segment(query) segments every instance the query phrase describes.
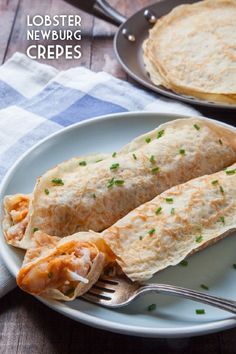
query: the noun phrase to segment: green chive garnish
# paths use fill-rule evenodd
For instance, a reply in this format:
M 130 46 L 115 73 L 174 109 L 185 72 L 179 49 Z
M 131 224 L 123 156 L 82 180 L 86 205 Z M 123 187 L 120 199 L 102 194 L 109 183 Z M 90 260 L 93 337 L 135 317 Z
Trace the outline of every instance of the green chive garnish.
M 218 184 L 218 180 L 214 180 L 210 183 L 212 183 L 212 185 L 217 185 Z
M 158 167 L 153 168 L 151 171 L 154 175 L 155 174 L 160 171 L 160 168 Z
M 207 285 L 203 284 L 200 285 L 202 289 L 207 290 L 209 290 L 209 287 Z
M 161 213 L 162 209 L 162 207 L 160 207 L 156 209 L 155 214 L 157 215 Z
M 34 228 L 33 229 L 33 233 L 39 230 L 40 229 L 36 227 Z
M 113 170 L 119 168 L 119 163 L 115 163 L 111 165 L 110 170 Z
M 64 293 L 64 295 L 69 296 L 73 294 L 75 289 L 74 287 L 70 288 Z
M 149 235 L 153 235 L 155 232 L 156 231 L 154 227 L 153 229 L 149 230 L 148 233 Z
M 157 134 L 157 139 L 161 138 L 164 134 L 164 130 L 160 130 Z
M 52 272 L 48 272 L 48 278 L 51 279 L 53 275 L 53 273 Z
M 198 243 L 202 242 L 203 241 L 203 237 L 201 236 L 197 236 L 199 237 L 196 237 L 195 241 Z
M 151 141 L 151 137 L 150 139 L 149 137 L 145 139 L 146 143 L 150 143 Z
M 171 215 L 174 215 L 175 213 L 175 208 L 171 208 Z
M 196 314 L 201 315 L 201 314 L 205 314 L 205 310 L 203 309 L 197 309 L 195 310 Z
M 219 222 L 220 221 L 224 224 L 225 224 L 225 220 L 224 216 L 222 216 L 219 218 Z
M 103 161 L 103 159 L 99 159 L 99 160 L 94 161 L 97 163 Z
M 133 152 L 133 155 L 132 155 L 135 160 L 137 160 L 137 158 L 135 154 Z
M 179 152 L 181 155 L 185 155 L 185 153 L 186 153 L 184 149 L 180 149 Z
M 114 178 L 113 178 L 109 180 L 107 184 L 107 188 L 111 188 L 114 184 Z
M 149 305 L 147 309 L 149 310 L 147 311 L 152 311 L 156 309 L 156 304 L 153 304 Z
M 220 191 L 223 195 L 224 194 L 224 190 L 222 186 L 220 186 Z
M 86 166 L 87 165 L 86 161 L 82 161 L 78 163 L 80 164 L 78 165 L 82 166 Z
M 142 240 L 144 238 L 141 236 L 139 236 L 139 240 Z
M 232 170 L 227 170 L 225 171 L 227 175 L 234 175 L 236 173 L 236 169 Z
M 151 163 L 155 163 L 155 159 L 154 155 L 151 155 L 151 156 L 149 160 Z
M 49 195 L 50 191 L 49 193 L 49 189 L 46 188 L 44 191 L 46 195 Z
M 223 145 L 223 143 L 221 139 L 219 139 L 220 146 L 221 145 Z
M 172 204 L 173 202 L 173 198 L 167 198 L 165 199 L 167 203 Z
M 55 178 L 50 181 L 56 185 L 64 185 L 64 183 L 61 178 Z
M 193 125 L 193 126 L 196 130 L 200 130 L 200 127 L 196 124 Z
M 124 185 L 124 180 L 115 180 L 114 183 L 115 185 L 120 186 Z
M 116 157 L 117 153 L 115 152 L 113 152 L 112 156 L 113 158 Z
M 178 264 L 182 266 L 187 266 L 188 265 L 188 261 L 187 260 L 183 260 Z
M 94 193 L 93 192 L 92 196 L 95 200 L 96 198 L 96 194 Z

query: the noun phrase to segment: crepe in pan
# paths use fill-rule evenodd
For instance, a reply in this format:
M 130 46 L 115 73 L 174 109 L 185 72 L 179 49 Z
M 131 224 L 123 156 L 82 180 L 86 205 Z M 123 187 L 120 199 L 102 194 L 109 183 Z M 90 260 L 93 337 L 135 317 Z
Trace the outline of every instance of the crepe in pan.
M 131 280 L 141 282 L 149 279 L 157 272 L 169 266 L 173 266 L 177 264 L 189 255 L 211 245 L 236 230 L 236 163 L 225 170 L 214 174 L 197 178 L 172 188 L 132 211 L 118 222 L 100 234 L 92 232 L 81 232 L 65 238 L 58 243 L 66 249 L 70 246 L 72 241 L 84 245 L 89 242 L 92 244 L 103 245 L 100 251 L 104 258 L 107 253 L 106 262 L 100 260 L 96 267 L 92 268 L 89 277 L 93 280 L 88 282 L 83 290 L 88 290 L 93 284 L 102 272 L 105 264 L 112 264 L 115 260 L 121 267 L 123 271 Z M 60 261 L 62 249 L 58 252 L 58 247 L 52 246 L 52 250 L 43 252 L 32 262 L 27 263 L 20 271 L 17 278 L 18 284 L 23 290 L 35 294 L 35 284 L 39 290 L 38 294 L 45 294 L 53 298 L 58 298 L 56 273 L 48 278 L 47 273 L 53 271 L 47 259 L 52 258 L 51 263 Z M 40 282 L 39 274 L 42 264 L 47 265 L 42 270 L 47 283 Z M 82 292 L 78 292 L 71 297 L 62 298 L 69 301 Z M 61 273 L 67 272 L 67 265 L 62 265 Z M 82 285 L 79 281 L 72 286 L 76 288 Z
M 39 178 L 33 193 L 29 209 L 29 222 L 23 237 L 17 240 L 9 236 L 11 232 L 10 216 L 7 225 L 4 221 L 5 238 L 17 247 L 29 248 L 34 235 L 34 231 L 38 229 L 48 234 L 63 237 L 77 232 L 90 230 L 101 231 L 109 227 L 133 209 L 173 186 L 202 175 L 218 171 L 236 161 L 236 137 L 235 132 L 206 119 L 194 118 L 188 118 L 167 122 L 156 129 L 134 140 L 115 155 L 93 164 L 86 164 L 86 161 L 70 160 L 47 172 Z
M 199 98 L 205 100 L 232 104 L 236 104 L 236 56 L 235 52 L 236 34 L 236 0 L 207 0 L 191 4 L 187 4 L 181 5 L 175 8 L 167 15 L 158 20 L 150 31 L 149 36 L 145 41 L 143 45 L 143 56 L 146 69 L 149 74 L 152 81 L 157 85 L 162 85 L 178 93 Z

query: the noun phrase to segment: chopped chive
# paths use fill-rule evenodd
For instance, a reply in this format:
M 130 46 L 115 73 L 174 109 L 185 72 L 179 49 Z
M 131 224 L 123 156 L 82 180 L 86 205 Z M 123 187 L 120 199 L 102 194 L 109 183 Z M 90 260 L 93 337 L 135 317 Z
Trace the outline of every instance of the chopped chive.
M 137 160 L 137 158 L 135 154 L 133 152 L 133 155 L 132 155 L 135 160 Z
M 232 169 L 234 170 L 227 170 L 225 171 L 227 175 L 234 175 L 236 173 L 236 169 Z
M 149 310 L 147 311 L 154 311 L 156 308 L 156 304 L 153 304 L 149 305 L 147 309 Z
M 198 238 L 197 236 L 195 240 L 197 243 L 201 243 L 203 241 L 203 237 L 201 236 L 198 236 Z
M 112 156 L 113 158 L 116 157 L 117 153 L 115 152 L 113 152 Z
M 72 295 L 75 289 L 76 288 L 72 287 L 68 289 L 64 294 L 64 295 L 68 296 Z
M 141 236 L 139 236 L 139 240 L 142 240 L 144 238 Z
M 200 287 L 205 290 L 209 290 L 209 287 L 207 285 L 203 284 L 201 284 Z
M 218 180 L 214 180 L 210 183 L 212 183 L 212 185 L 216 185 L 220 182 Z
M 33 233 L 39 230 L 40 229 L 36 227 L 34 228 L 33 229 Z
M 46 195 L 49 195 L 50 191 L 49 193 L 49 189 L 46 188 L 44 191 Z
M 115 185 L 120 186 L 124 184 L 124 180 L 116 180 L 113 178 L 109 180 L 107 184 L 107 188 L 110 188 Z
M 222 216 L 219 218 L 219 222 L 220 221 L 224 224 L 225 224 L 225 220 L 224 216 Z
M 149 230 L 148 233 L 149 235 L 153 235 L 155 232 L 156 231 L 154 227 L 153 229 Z
M 200 127 L 196 124 L 193 125 L 193 126 L 196 130 L 200 130 Z
M 160 207 L 156 209 L 155 214 L 157 215 L 161 213 L 162 209 L 162 207 Z
M 172 204 L 173 202 L 173 198 L 167 198 L 165 199 L 167 203 Z
M 164 130 L 160 130 L 157 134 L 157 139 L 161 138 L 164 134 L 165 131 Z
M 113 178 L 109 180 L 107 184 L 107 188 L 111 188 L 114 184 L 114 178 Z
M 233 268 L 236 269 L 236 264 L 233 264 Z
M 155 163 L 155 159 L 154 155 L 151 155 L 150 159 L 149 160 L 152 164 Z
M 93 192 L 92 196 L 95 200 L 96 198 L 96 194 L 94 193 Z
M 82 166 L 86 166 L 87 164 L 87 162 L 86 161 L 83 161 L 79 162 L 79 165 Z
M 154 174 L 160 171 L 160 168 L 158 167 L 156 167 L 154 168 L 150 171 Z
M 171 208 L 171 215 L 174 215 L 175 213 L 175 208 Z
M 151 141 L 151 137 L 150 139 L 149 137 L 145 139 L 146 143 L 150 143 Z
M 187 260 L 183 260 L 178 264 L 182 266 L 187 266 L 188 265 L 188 261 Z
M 64 183 L 61 178 L 54 178 L 50 181 L 56 185 L 64 185 Z
M 113 170 L 119 168 L 120 164 L 119 166 L 119 163 L 115 163 L 111 165 L 110 170 Z
M 114 183 L 115 185 L 120 186 L 124 185 L 124 180 L 115 180 Z
M 99 159 L 99 160 L 94 161 L 97 163 L 103 161 L 103 159 Z
M 217 140 L 219 141 L 220 145 L 223 145 L 223 143 L 221 139 Z
M 197 309 L 195 310 L 196 314 L 201 315 L 201 314 L 205 314 L 205 310 L 203 309 Z
M 48 278 L 51 279 L 53 275 L 53 273 L 52 272 L 48 272 Z
M 220 186 L 220 191 L 223 195 L 224 194 L 224 190 L 222 186 Z
M 186 153 L 184 149 L 180 149 L 179 152 L 181 155 L 185 155 Z

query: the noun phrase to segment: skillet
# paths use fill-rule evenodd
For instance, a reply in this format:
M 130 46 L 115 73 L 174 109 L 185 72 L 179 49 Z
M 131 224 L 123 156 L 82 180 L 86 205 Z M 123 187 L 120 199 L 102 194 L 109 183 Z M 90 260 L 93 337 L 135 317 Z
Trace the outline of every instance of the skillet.
M 174 99 L 186 102 L 192 104 L 218 108 L 236 109 L 236 105 L 232 105 L 220 103 L 211 102 L 175 93 L 162 86 L 155 86 L 151 81 L 145 69 L 142 56 L 142 43 L 148 36 L 149 29 L 153 26 L 157 19 L 171 11 L 175 7 L 183 3 L 195 3 L 195 0 L 187 0 L 183 1 L 179 0 L 161 0 L 140 10 L 127 19 L 107 3 L 106 0 L 66 0 L 66 1 L 84 11 L 109 22 L 119 27 L 114 38 L 114 50 L 118 60 L 125 71 L 135 80 L 144 86 L 158 93 Z

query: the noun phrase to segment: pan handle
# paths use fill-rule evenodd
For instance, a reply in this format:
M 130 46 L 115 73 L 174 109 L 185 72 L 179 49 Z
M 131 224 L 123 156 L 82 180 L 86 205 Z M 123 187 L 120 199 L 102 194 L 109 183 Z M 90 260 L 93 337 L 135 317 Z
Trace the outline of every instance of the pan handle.
M 97 17 L 113 24 L 117 26 L 121 25 L 122 23 L 126 21 L 126 17 L 122 15 L 117 11 L 110 5 L 108 3 L 106 0 L 64 0 L 71 4 L 84 11 Z

